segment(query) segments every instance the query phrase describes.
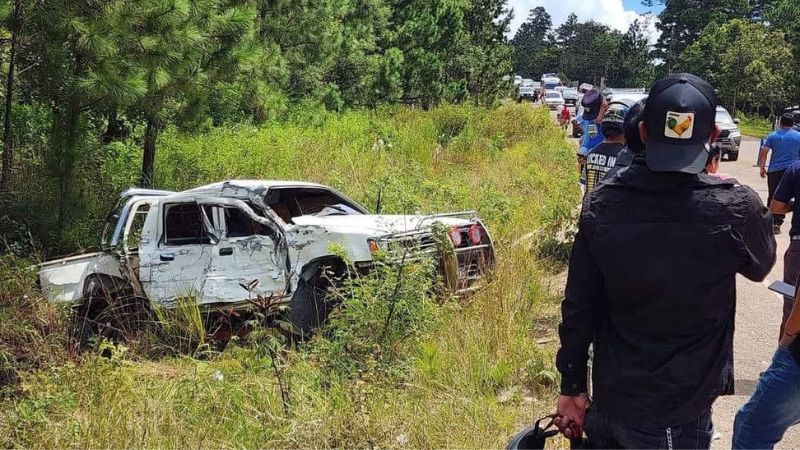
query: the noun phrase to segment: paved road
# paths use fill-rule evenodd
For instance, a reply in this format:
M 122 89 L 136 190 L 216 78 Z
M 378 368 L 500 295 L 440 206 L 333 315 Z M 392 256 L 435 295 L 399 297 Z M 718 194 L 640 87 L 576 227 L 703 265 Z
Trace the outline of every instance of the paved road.
M 788 231 L 789 225 L 788 221 L 784 225 L 782 234 L 776 236 L 778 244 L 778 257 L 776 265 L 763 283 L 754 283 L 740 276 L 737 281 L 737 291 L 738 297 L 735 342 L 735 363 L 736 395 L 728 397 L 721 397 L 714 406 L 714 423 L 721 436 L 715 443 L 714 448 L 730 448 L 730 442 L 734 416 L 739 407 L 747 400 L 754 389 L 760 373 L 765 370 L 776 347 L 782 308 L 782 298 L 766 289 L 768 282 L 782 279 L 783 263 L 782 257 L 788 245 Z M 766 181 L 760 178 L 757 170 L 754 166 L 759 143 L 757 139 L 745 138 L 742 144 L 739 160 L 735 162 L 722 161 L 721 171 L 738 179 L 742 183 L 750 186 L 760 194 L 765 202 L 767 194 Z M 778 448 L 800 448 L 800 426 L 789 430 Z

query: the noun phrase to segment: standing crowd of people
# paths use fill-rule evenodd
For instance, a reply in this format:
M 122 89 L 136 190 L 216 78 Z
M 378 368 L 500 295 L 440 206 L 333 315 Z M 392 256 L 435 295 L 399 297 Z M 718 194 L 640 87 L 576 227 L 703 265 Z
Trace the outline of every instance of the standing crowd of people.
M 759 168 L 769 187 L 768 209 L 754 190 L 719 172 L 720 153 L 713 144 L 720 131 L 715 122 L 717 98 L 712 85 L 692 74 L 673 74 L 654 83 L 646 100 L 636 103 L 608 101 L 597 89 L 584 94 L 580 119 L 584 133 L 577 159 L 586 188 L 571 257 L 559 329 L 560 345 L 556 360 L 561 379 L 555 424 L 565 436 L 590 448 L 709 448 L 714 434 L 711 409 L 718 396 L 734 394 L 733 345 L 736 304 L 736 274 L 757 282 L 764 280 L 776 262 L 776 233 L 780 232 L 784 213 L 794 212 L 789 233 L 791 244 L 785 256 L 784 280 L 794 286 L 800 272 L 800 178 L 800 132 L 792 130 L 793 118 L 781 117 L 781 129 L 768 136 L 760 153 Z M 792 296 L 785 299 L 780 338 L 771 366 L 762 374 L 752 398 L 736 414 L 732 448 L 773 448 L 789 427 L 800 421 L 800 309 Z M 589 375 L 590 346 L 592 357 L 591 381 Z

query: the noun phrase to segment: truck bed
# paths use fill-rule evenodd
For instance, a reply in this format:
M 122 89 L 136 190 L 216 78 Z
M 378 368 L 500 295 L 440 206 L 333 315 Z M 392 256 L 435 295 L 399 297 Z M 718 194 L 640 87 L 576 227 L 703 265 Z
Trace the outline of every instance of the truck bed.
M 47 298 L 52 301 L 77 303 L 82 298 L 85 279 L 88 275 L 97 273 L 120 276 L 118 256 L 112 253 L 102 252 L 95 252 L 49 261 L 39 265 L 39 280 L 42 291 Z

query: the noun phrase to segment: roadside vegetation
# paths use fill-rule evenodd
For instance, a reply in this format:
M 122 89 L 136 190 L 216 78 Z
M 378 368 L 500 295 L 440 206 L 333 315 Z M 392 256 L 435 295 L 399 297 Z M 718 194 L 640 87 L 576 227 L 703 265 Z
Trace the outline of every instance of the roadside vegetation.
M 488 448 L 502 446 L 511 434 L 551 409 L 554 389 L 553 347 L 558 291 L 546 281 L 562 266 L 564 252 L 559 242 L 569 230 L 578 195 L 571 148 L 544 109 L 510 103 L 491 109 L 466 104 L 422 110 L 396 106 L 342 113 L 300 109 L 289 121 L 215 128 L 191 136 L 169 129 L 160 138 L 153 183 L 160 188 L 181 189 L 227 178 L 285 178 L 315 181 L 332 185 L 372 209 L 380 190 L 385 213 L 477 209 L 486 220 L 498 247 L 498 268 L 483 290 L 468 298 L 450 298 L 431 286 L 430 267 L 424 262 L 405 267 L 402 271 L 383 269 L 338 289 L 343 304 L 320 333 L 306 342 L 291 344 L 274 328 L 260 327 L 222 348 L 207 341 L 195 309 L 157 317 L 164 322 L 128 341 L 115 343 L 96 338 L 82 354 L 68 350 L 68 311 L 45 302 L 34 290 L 33 260 L 8 253 L 0 257 L 0 445 L 7 447 L 428 447 Z M 66 233 L 67 241 L 87 248 L 96 239 L 104 213 L 117 191 L 138 178 L 139 145 L 116 142 L 104 146 L 98 167 L 81 170 L 82 201 Z M 29 167 L 32 186 L 37 180 L 35 167 Z
M 737 117 L 741 120 L 739 127 L 743 135 L 745 135 L 757 138 L 764 138 L 771 132 L 773 127 L 771 122 L 768 118 L 764 118 L 756 115 L 748 115 L 741 112 Z

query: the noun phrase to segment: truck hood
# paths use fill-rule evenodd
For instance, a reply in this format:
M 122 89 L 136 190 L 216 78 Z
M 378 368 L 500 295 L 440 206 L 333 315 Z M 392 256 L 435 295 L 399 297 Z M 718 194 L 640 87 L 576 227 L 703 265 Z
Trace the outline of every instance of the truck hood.
M 722 122 L 718 122 L 717 124 L 720 128 L 722 130 L 729 130 L 733 131 L 734 130 L 738 130 L 738 128 L 737 124 L 733 123 Z
M 294 223 L 299 226 L 318 226 L 328 228 L 350 229 L 362 233 L 366 233 L 378 236 L 385 234 L 404 232 L 428 228 L 435 222 L 440 222 L 449 226 L 462 226 L 467 225 L 471 222 L 467 219 L 456 217 L 434 217 L 422 215 L 336 215 L 320 217 L 311 215 L 307 215 L 293 218 Z

